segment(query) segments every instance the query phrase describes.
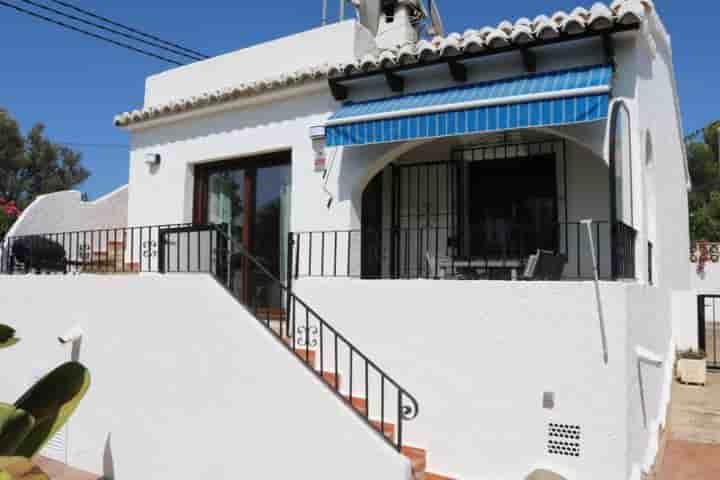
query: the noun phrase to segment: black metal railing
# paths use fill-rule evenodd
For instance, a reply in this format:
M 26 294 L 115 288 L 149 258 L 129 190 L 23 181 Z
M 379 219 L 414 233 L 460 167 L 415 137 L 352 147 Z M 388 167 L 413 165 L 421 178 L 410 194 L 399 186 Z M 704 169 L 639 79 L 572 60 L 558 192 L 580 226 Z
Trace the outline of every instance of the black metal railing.
M 567 261 L 562 276 L 564 280 L 588 280 L 593 278 L 593 263 L 586 225 L 579 222 L 566 222 L 534 227 L 504 222 L 486 222 L 482 225 L 469 225 L 463 242 L 453 227 L 428 225 L 424 227 L 369 230 L 306 231 L 291 233 L 292 259 L 291 270 L 294 278 L 311 277 L 343 277 L 373 279 L 523 279 L 529 258 L 539 250 L 546 250 L 564 256 Z M 596 256 L 596 266 L 601 279 L 609 280 L 613 278 L 613 261 L 611 257 L 611 230 L 609 222 L 592 222 L 591 227 Z M 623 275 L 629 274 L 635 258 L 628 255 L 632 250 L 626 245 L 634 231 L 627 227 L 616 230 L 622 235 L 624 248 L 616 248 L 616 265 L 623 265 L 619 271 Z
M 259 260 L 240 246 L 235 249 L 235 255 L 240 255 L 239 269 L 227 288 L 279 339 L 292 351 L 346 403 L 389 443 L 399 451 L 403 445 L 403 423 L 415 418 L 419 412 L 418 402 L 413 396 L 333 326 L 328 323 L 312 308 L 295 294 L 287 284 L 281 281 Z
M 107 274 L 174 271 L 195 272 L 214 272 L 217 267 L 215 259 L 218 237 L 218 233 L 214 227 L 185 224 L 144 226 L 11 236 L 4 239 L 0 253 L 0 271 L 7 273 L 103 273 Z
M 616 224 L 614 238 L 615 242 L 614 257 L 614 276 L 619 279 L 636 279 L 636 241 L 637 233 L 635 229 L 621 222 Z
M 148 272 L 165 273 L 210 273 L 273 334 L 332 390 L 336 395 L 359 415 L 394 448 L 400 451 L 403 445 L 404 422 L 414 419 L 420 413 L 417 400 L 355 345 L 293 292 L 290 280 L 282 282 L 270 267 L 248 252 L 230 237 L 225 225 L 174 224 L 170 225 L 134 227 L 19 236 L 6 238 L 0 251 L 0 269 L 3 273 L 74 274 L 107 274 Z

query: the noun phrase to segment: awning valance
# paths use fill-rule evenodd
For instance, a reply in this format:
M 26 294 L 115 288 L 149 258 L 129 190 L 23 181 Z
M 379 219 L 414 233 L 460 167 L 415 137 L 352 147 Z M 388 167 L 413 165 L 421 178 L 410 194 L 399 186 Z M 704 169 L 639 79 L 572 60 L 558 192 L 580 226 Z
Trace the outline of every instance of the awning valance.
M 488 132 L 522 128 L 561 125 L 596 121 L 607 117 L 611 89 L 612 67 L 608 65 L 599 65 L 525 76 L 362 102 L 348 102 L 326 122 L 327 146 L 343 146 L 362 145 Z

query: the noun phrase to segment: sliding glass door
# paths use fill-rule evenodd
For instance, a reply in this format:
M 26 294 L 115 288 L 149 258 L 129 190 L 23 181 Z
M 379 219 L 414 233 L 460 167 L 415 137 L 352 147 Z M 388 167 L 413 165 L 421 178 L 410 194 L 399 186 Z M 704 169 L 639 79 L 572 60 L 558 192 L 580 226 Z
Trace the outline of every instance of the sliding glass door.
M 282 305 L 281 291 L 269 278 L 250 267 L 239 252 L 243 249 L 255 256 L 274 277 L 285 282 L 287 273 L 287 240 L 289 231 L 291 176 L 289 153 L 228 162 L 198 167 L 196 190 L 196 221 L 223 225 L 231 238 L 232 251 L 229 276 L 231 289 L 246 302 L 257 308 L 281 309 Z

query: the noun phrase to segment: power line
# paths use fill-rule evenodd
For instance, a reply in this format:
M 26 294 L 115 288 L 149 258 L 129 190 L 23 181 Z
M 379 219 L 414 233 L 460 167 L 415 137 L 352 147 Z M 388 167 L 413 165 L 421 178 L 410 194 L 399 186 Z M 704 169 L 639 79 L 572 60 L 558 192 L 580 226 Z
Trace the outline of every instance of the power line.
M 117 144 L 111 144 L 91 143 L 73 142 L 57 141 L 53 141 L 52 143 L 63 146 L 74 147 L 97 148 L 110 148 L 125 149 L 129 149 L 129 145 Z
M 20 7 L 6 2 L 4 0 L 0 0 L 0 6 L 4 6 L 36 18 L 74 31 L 99 40 L 157 59 L 179 66 L 185 65 L 179 62 L 145 50 L 136 47 L 123 42 L 117 41 L 77 27 L 68 24 Z
M 159 49 L 181 56 L 189 58 L 193 60 L 203 60 L 208 57 L 193 55 L 155 43 L 121 31 L 116 30 L 100 24 L 78 17 L 30 0 L 19 0 L 40 9 L 51 12 L 66 18 L 121 36 L 153 47 Z
M 114 21 L 108 18 L 91 12 L 66 2 L 58 0 L 48 0 L 53 3 L 58 4 L 67 8 L 71 9 L 88 16 L 118 27 L 122 28 L 131 32 L 179 49 L 204 58 L 211 58 L 207 55 L 187 48 L 177 44 L 162 39 L 158 37 Z

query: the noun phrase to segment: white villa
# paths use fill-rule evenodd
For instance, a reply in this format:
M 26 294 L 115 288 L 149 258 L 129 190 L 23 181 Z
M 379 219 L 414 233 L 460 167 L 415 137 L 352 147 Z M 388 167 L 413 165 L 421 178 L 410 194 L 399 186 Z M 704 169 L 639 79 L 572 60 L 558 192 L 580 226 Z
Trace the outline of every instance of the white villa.
M 342 21 L 148 77 L 143 108 L 115 116 L 115 124 L 131 134 L 129 185 L 95 202 L 84 202 L 75 191 L 45 196 L 29 207 L 3 242 L 0 288 L 1 320 L 16 327 L 23 341 L 2 356 L 14 373 L 0 385 L 2 397 L 13 398 L 39 373 L 71 355 L 55 339 L 72 326 L 84 333 L 72 353 L 92 371 L 93 386 L 65 432 L 45 451 L 46 456 L 111 479 L 235 478 L 345 480 L 499 479 L 638 480 L 652 473 L 664 429 L 676 349 L 698 346 L 697 294 L 688 274 L 688 174 L 669 36 L 651 0 L 625 0 L 483 27 L 480 7 L 469 13 L 466 32 L 444 33 L 437 8 L 417 0 L 356 1 L 357 19 Z M 24 275 L 35 271 L 68 275 Z

